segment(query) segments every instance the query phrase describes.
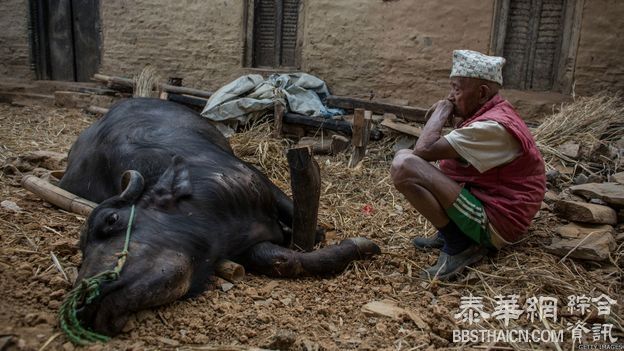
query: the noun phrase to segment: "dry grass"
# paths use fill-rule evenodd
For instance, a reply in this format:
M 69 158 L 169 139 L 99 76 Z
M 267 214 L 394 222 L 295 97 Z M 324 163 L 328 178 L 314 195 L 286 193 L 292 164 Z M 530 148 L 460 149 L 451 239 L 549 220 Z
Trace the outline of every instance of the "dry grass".
M 612 95 L 601 94 L 590 97 L 577 97 L 573 103 L 563 105 L 560 111 L 549 117 L 533 132 L 537 143 L 547 164 L 552 169 L 556 163 L 568 166 L 577 166 L 589 173 L 615 173 L 622 169 L 621 160 L 619 156 L 612 158 L 602 156 L 595 162 L 589 162 L 592 154 L 601 145 L 606 146 L 624 136 L 624 102 L 621 95 Z M 584 151 L 584 159 L 579 161 L 562 154 L 557 147 L 567 142 L 579 143 Z
M 152 92 L 155 85 L 160 80 L 160 76 L 155 68 L 151 65 L 147 65 L 134 79 L 135 85 L 133 95 L 133 97 L 148 97 L 152 96 Z

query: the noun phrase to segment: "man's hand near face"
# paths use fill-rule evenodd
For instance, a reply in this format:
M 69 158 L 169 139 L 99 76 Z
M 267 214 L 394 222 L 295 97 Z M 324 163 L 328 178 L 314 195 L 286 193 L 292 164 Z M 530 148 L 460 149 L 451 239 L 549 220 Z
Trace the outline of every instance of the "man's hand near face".
M 446 139 L 441 137 L 441 132 L 443 127 L 452 122 L 453 112 L 454 107 L 453 103 L 448 100 L 439 100 L 434 106 L 434 112 L 428 120 L 416 144 L 413 154 L 418 156 L 428 161 L 432 161 L 450 158 L 457 158 L 459 156 Z

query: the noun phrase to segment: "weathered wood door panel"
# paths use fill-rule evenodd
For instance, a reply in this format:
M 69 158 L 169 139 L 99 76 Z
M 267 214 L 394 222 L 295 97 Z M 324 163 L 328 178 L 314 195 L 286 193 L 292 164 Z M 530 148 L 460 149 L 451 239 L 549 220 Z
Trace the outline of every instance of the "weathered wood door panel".
M 254 0 L 253 61 L 252 65 L 255 67 L 292 67 L 296 66 L 297 32 L 300 0 Z
M 56 80 L 75 81 L 74 68 L 74 58 L 71 9 L 71 0 L 48 1 L 48 26 L 47 30 L 50 56 L 50 79 Z
M 99 5 L 99 0 L 72 0 L 73 33 L 75 56 L 75 73 L 77 81 L 88 81 L 97 71 L 100 59 L 100 47 L 99 34 L 100 30 Z
M 57 0 L 53 1 L 39 0 L 30 0 L 32 61 L 38 79 L 45 79 L 75 81 L 88 81 L 97 70 L 100 58 L 99 45 L 99 0 Z
M 510 0 L 503 51 L 503 55 L 507 60 L 503 73 L 506 86 L 519 89 L 548 90 L 552 89 L 557 71 L 557 64 L 561 50 L 563 26 L 564 0 Z

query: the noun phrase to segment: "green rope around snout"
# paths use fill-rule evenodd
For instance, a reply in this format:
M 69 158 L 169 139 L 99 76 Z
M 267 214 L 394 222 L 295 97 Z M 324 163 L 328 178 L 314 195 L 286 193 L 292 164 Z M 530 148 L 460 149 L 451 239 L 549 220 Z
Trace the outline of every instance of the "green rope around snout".
M 132 205 L 127 228 L 123 251 L 116 254 L 118 258 L 116 266 L 111 270 L 105 271 L 91 277 L 82 280 L 81 283 L 69 292 L 61 306 L 59 313 L 60 326 L 67 337 L 73 344 L 84 346 L 96 342 L 107 342 L 110 338 L 84 328 L 80 323 L 77 317 L 77 310 L 89 304 L 99 296 L 101 284 L 118 279 L 127 257 L 132 224 L 134 220 L 135 206 Z

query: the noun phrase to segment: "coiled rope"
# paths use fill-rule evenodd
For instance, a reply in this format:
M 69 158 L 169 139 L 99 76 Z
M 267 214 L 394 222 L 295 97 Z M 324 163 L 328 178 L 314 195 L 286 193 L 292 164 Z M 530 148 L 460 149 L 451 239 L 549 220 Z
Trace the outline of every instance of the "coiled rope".
M 126 261 L 131 233 L 131 229 L 134 219 L 136 206 L 132 205 L 127 227 L 123 251 L 116 254 L 118 258 L 116 265 L 112 270 L 105 271 L 91 277 L 82 280 L 81 283 L 69 292 L 61 306 L 59 313 L 60 326 L 67 337 L 73 344 L 84 346 L 97 342 L 107 342 L 110 338 L 107 336 L 94 332 L 83 327 L 77 317 L 77 310 L 93 302 L 100 295 L 100 287 L 103 283 L 117 280 Z

